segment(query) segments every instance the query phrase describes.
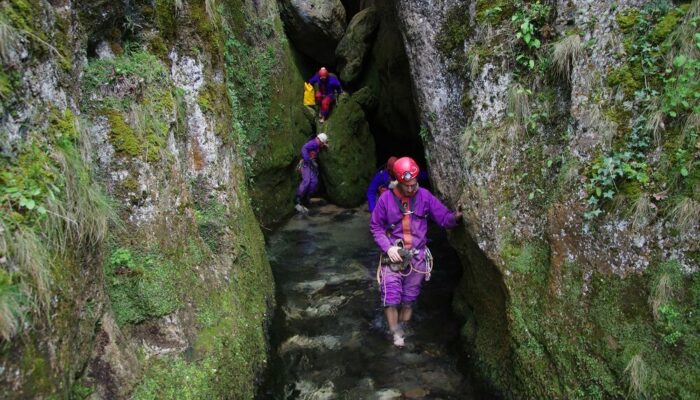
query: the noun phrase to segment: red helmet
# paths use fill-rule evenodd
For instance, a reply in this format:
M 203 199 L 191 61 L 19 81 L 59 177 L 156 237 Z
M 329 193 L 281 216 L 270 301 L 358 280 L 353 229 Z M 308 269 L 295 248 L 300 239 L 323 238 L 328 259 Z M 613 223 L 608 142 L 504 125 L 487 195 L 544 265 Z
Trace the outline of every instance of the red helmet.
M 319 71 L 318 72 L 319 77 L 322 78 L 327 78 L 329 73 L 328 74 L 328 70 L 324 67 L 321 67 Z
M 389 175 L 393 176 L 393 166 L 397 159 L 397 157 L 392 156 L 387 160 L 386 167 L 387 171 L 389 174 Z
M 408 157 L 402 157 L 397 160 L 393 165 L 393 171 L 394 175 L 399 182 L 400 183 L 404 183 L 412 179 L 416 179 L 418 176 L 420 170 L 416 162 L 412 158 Z

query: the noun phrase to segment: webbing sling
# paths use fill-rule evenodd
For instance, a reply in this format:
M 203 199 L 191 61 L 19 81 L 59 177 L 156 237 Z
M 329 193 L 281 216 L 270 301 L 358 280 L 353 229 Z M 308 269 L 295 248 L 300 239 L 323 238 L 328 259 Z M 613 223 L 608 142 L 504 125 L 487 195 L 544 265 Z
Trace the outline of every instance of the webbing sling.
M 394 188 L 393 193 L 398 201 L 400 210 L 401 210 L 403 215 L 402 220 L 402 224 L 403 238 L 404 248 L 408 249 L 412 249 L 412 237 L 410 224 L 411 220 L 412 209 L 415 204 L 415 196 L 409 198 L 404 196 L 399 192 L 398 188 Z

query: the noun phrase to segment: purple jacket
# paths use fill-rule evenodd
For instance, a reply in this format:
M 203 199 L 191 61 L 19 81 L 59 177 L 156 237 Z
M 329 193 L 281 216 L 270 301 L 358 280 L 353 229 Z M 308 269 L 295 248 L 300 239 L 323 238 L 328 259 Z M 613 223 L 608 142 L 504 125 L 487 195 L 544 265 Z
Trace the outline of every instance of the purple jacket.
M 371 213 L 374 209 L 379 195 L 379 190 L 383 187 L 388 189 L 389 185 L 391 181 L 391 177 L 386 169 L 382 169 L 375 174 L 368 187 L 367 192 L 368 209 Z
M 317 159 L 320 151 L 320 145 L 318 140 L 315 137 L 310 140 L 302 147 L 301 152 L 302 157 L 304 161 L 309 162 L 313 159 Z
M 329 74 L 324 83 L 323 81 L 322 81 L 317 72 L 309 79 L 308 83 L 312 84 L 318 84 L 318 90 L 325 96 L 332 96 L 336 94 L 340 94 L 342 91 L 342 87 L 340 82 L 338 78 L 333 74 Z
M 411 200 L 411 207 L 410 224 L 413 248 L 420 250 L 426 246 L 426 238 L 428 227 L 428 219 L 432 220 L 442 227 L 450 229 L 457 226 L 454 214 L 448 209 L 434 196 L 427 190 L 420 187 Z M 391 191 L 386 191 L 380 197 L 372 214 L 370 222 L 370 230 L 378 246 L 385 252 L 394 244 L 397 239 L 403 239 L 402 214 L 399 204 L 400 199 Z

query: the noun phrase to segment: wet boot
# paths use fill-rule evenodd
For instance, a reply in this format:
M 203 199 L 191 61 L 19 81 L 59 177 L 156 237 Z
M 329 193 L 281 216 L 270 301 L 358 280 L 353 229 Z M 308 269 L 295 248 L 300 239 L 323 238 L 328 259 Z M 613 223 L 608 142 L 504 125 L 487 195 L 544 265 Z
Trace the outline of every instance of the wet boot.
M 298 213 L 303 214 L 309 213 L 308 212 L 308 208 L 307 208 L 301 204 L 301 198 L 298 196 L 296 196 L 294 201 L 295 203 L 295 209 Z
M 394 346 L 399 347 L 404 347 L 405 343 L 405 335 L 402 329 L 400 327 L 393 331 L 392 334 L 392 339 Z

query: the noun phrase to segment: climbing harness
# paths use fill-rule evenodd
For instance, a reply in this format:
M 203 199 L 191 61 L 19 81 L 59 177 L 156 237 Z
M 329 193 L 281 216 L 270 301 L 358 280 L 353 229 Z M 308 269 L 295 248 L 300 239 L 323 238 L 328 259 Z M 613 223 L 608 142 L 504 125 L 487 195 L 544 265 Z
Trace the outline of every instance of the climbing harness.
M 425 253 L 426 271 L 420 271 L 414 268 L 412 262 L 412 257 L 420 253 L 418 250 L 412 248 L 412 243 L 413 239 L 410 225 L 411 217 L 414 213 L 413 209 L 415 205 L 415 196 L 411 197 L 405 197 L 399 192 L 398 188 L 393 188 L 393 193 L 403 216 L 401 221 L 402 225 L 403 240 L 399 239 L 393 244 L 400 248 L 399 253 L 403 260 L 399 263 L 392 262 L 387 253 L 381 253 L 376 275 L 378 284 L 381 284 L 382 278 L 381 269 L 382 265 L 387 265 L 394 272 L 396 272 L 405 277 L 414 271 L 417 273 L 425 275 L 425 280 L 429 282 L 433 266 L 433 256 L 427 246 L 425 248 Z
M 387 265 L 393 272 L 397 272 L 404 277 L 408 276 L 412 272 L 414 272 L 425 275 L 425 281 L 430 281 L 432 272 L 434 265 L 434 258 L 427 245 L 425 248 L 425 259 L 426 271 L 421 271 L 413 268 L 412 257 L 420 252 L 414 249 L 410 250 L 402 248 L 398 251 L 403 260 L 399 263 L 392 263 L 389 257 L 386 253 L 380 254 L 379 261 L 376 272 L 376 278 L 379 285 L 382 283 L 382 266 Z M 396 243 L 401 242 L 399 238 Z

